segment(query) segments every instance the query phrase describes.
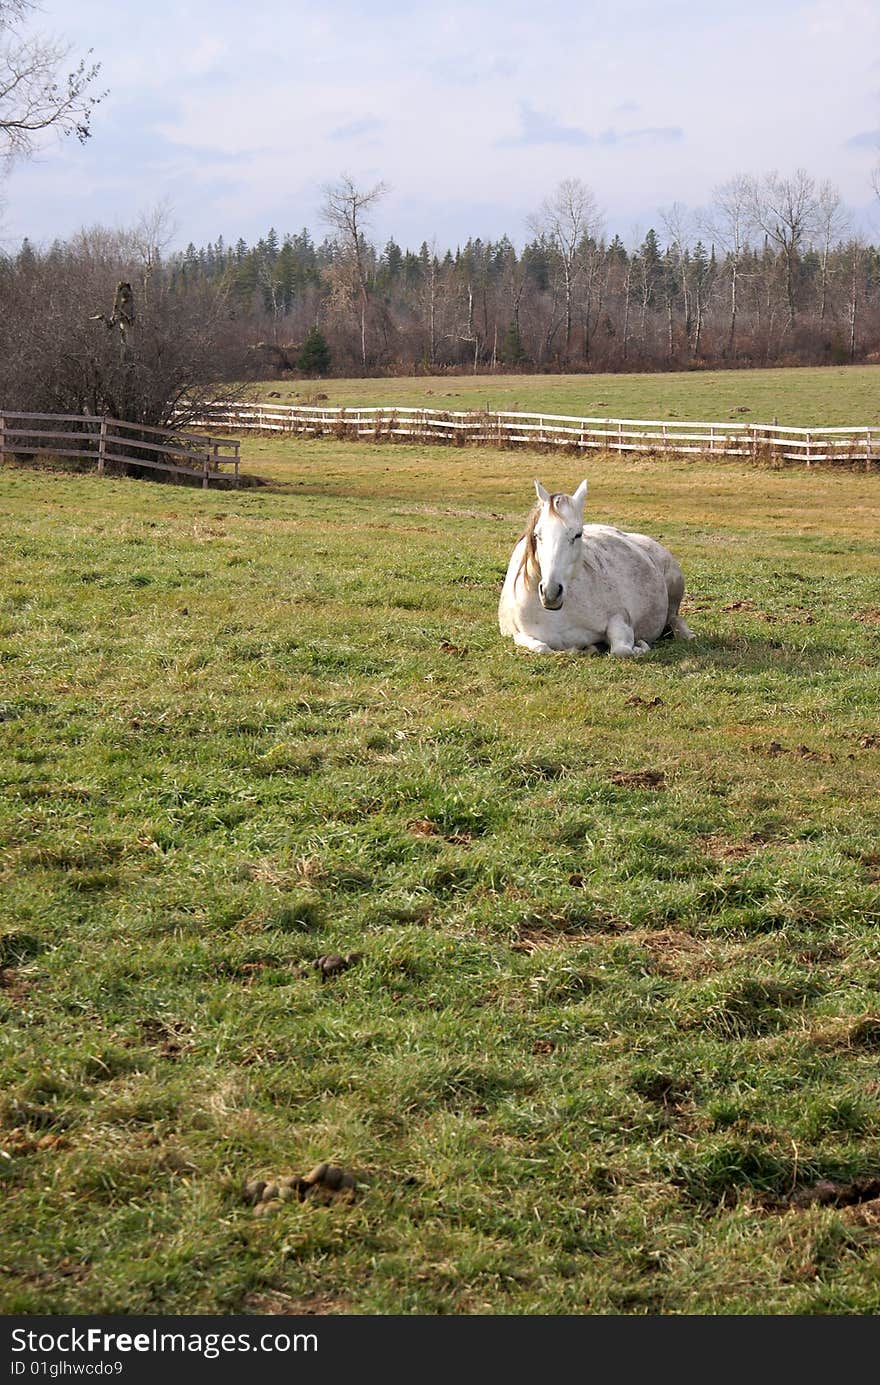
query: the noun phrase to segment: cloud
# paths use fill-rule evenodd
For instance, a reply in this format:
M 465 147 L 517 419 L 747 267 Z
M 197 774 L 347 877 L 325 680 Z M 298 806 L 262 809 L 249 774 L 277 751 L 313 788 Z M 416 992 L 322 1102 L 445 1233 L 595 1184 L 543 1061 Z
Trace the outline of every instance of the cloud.
M 520 102 L 519 112 L 522 129 L 518 135 L 504 137 L 496 141 L 496 147 L 519 147 L 539 145 L 571 145 L 585 147 L 624 145 L 639 145 L 676 142 L 685 136 L 680 126 L 648 127 L 627 131 L 618 131 L 611 126 L 596 135 L 577 127 L 561 125 L 551 116 L 533 109 L 527 102 Z
M 634 100 L 629 99 L 614 107 L 613 114 L 627 114 L 634 113 L 641 109 L 640 104 Z
M 520 102 L 519 112 L 522 129 L 518 135 L 504 137 L 496 142 L 498 147 L 514 147 L 545 144 L 557 144 L 587 146 L 595 142 L 593 136 L 576 127 L 568 127 L 558 124 L 553 117 L 537 111 L 526 102 Z
M 642 128 L 630 131 L 618 132 L 613 128 L 603 131 L 597 139 L 597 143 L 604 145 L 615 145 L 619 144 L 632 145 L 638 145 L 662 143 L 664 144 L 678 142 L 684 138 L 684 130 L 678 126 L 671 126 L 659 127 L 654 126 Z
M 858 133 L 850 137 L 846 141 L 846 146 L 850 148 L 867 148 L 875 150 L 880 150 L 880 129 L 876 129 Z
M 352 140 L 362 136 L 375 133 L 381 127 L 382 123 L 377 117 L 367 116 L 334 128 L 329 134 L 330 139 L 338 141 Z
M 472 86 L 496 79 L 505 79 L 515 76 L 518 70 L 518 63 L 506 55 L 490 55 L 486 58 L 457 53 L 438 58 L 434 56 L 424 62 L 425 69 L 443 85 Z

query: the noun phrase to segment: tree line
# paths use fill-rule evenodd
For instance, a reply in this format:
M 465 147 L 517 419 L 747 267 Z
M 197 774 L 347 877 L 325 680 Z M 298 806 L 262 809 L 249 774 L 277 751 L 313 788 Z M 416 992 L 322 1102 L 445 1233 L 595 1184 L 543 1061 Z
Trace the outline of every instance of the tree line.
M 101 413 L 161 427 L 216 393 L 266 376 L 511 370 L 622 371 L 866 361 L 880 353 L 880 250 L 851 233 L 835 190 L 800 171 L 791 177 L 738 178 L 716 190 L 711 208 L 698 217 L 675 204 L 664 212 L 661 226 L 631 241 L 604 234 L 594 194 L 578 179 L 565 180 L 534 214 L 526 243 L 518 250 L 510 239 L 471 239 L 454 250 L 426 244 L 405 250 L 392 238 L 381 249 L 368 238 L 370 216 L 386 190 L 382 184 L 362 192 L 349 178 L 329 187 L 324 209 L 325 235 L 317 242 L 308 229 L 280 236 L 272 229 L 255 244 L 217 242 L 172 253 L 169 214 L 161 207 L 124 232 L 93 228 L 43 249 L 25 243 L 16 253 L 0 255 L 0 402 L 6 410 Z
M 529 238 L 519 251 L 506 235 L 496 240 L 471 239 L 454 249 L 423 242 L 417 250 L 403 248 L 392 238 L 381 248 L 368 238 L 369 216 L 386 191 L 383 183 L 363 192 L 347 177 L 326 190 L 323 237 L 317 242 L 308 229 L 280 236 L 273 228 L 253 246 L 219 241 L 172 256 L 171 273 L 186 285 L 211 284 L 224 294 L 257 370 L 297 370 L 305 337 L 318 330 L 337 374 L 512 369 L 613 371 L 846 362 L 869 359 L 880 349 L 880 250 L 852 232 L 837 189 L 799 169 L 794 175 L 738 176 L 715 190 L 710 207 L 696 214 L 675 203 L 663 212 L 660 226 L 629 240 L 606 235 L 593 191 L 579 179 L 564 180 L 529 220 Z

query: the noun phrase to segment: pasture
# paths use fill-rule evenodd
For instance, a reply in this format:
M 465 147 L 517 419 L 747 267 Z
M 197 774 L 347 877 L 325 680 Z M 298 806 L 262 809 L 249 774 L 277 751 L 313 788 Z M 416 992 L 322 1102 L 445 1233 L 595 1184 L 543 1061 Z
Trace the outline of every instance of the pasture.
M 770 423 L 776 415 L 780 425 L 799 427 L 859 426 L 880 423 L 880 369 L 877 365 L 617 374 L 501 374 L 349 379 L 261 381 L 257 389 L 260 398 L 278 397 L 282 403 L 312 402 L 320 393 L 330 406 L 366 406 L 378 404 L 437 409 L 534 411 L 573 416 L 618 417 L 628 419 Z
M 274 487 L 221 493 L 8 467 L 0 473 L 0 1152 L 0 1308 L 4 1313 L 871 1314 L 880 1310 L 880 924 L 877 478 L 857 473 L 589 457 L 588 517 L 654 534 L 683 564 L 694 644 L 665 642 L 641 660 L 525 655 L 499 636 L 495 612 L 503 573 L 540 478 L 552 489 L 572 489 L 582 474 L 577 460 L 520 453 L 247 439 L 242 464 Z M 328 1158 L 357 1173 L 355 1200 L 289 1202 L 259 1219 L 241 1196 L 245 1178 L 297 1174 Z M 354 954 L 348 967 L 326 976 L 316 961 Z M 740 403 L 745 377 L 730 376 L 731 401 Z

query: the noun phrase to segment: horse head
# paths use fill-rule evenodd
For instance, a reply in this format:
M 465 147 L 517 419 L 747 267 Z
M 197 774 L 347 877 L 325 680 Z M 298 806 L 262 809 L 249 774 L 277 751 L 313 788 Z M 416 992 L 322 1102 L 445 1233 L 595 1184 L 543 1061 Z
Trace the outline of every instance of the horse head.
M 584 508 L 588 485 L 584 479 L 572 495 L 559 493 L 551 495 L 537 479 L 535 485 L 538 503 L 531 515 L 525 535 L 525 547 L 521 570 L 528 583 L 537 578 L 538 593 L 542 606 L 548 610 L 560 610 L 565 599 L 566 589 L 583 559 L 582 539 Z

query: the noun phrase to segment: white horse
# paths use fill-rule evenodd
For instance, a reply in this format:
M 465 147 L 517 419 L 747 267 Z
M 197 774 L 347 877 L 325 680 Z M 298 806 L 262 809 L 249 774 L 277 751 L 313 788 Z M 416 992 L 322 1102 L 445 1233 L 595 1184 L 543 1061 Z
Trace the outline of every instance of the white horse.
M 498 614 L 501 633 L 512 637 L 517 645 L 537 654 L 572 649 L 595 655 L 600 644 L 621 658 L 642 655 L 666 632 L 678 638 L 691 639 L 695 636 L 678 613 L 684 592 L 684 577 L 676 560 L 666 548 L 650 537 L 601 524 L 584 524 L 583 515 L 588 483 L 584 479 L 573 494 L 551 494 L 536 480 L 537 503 L 530 516 L 524 533 L 513 550 L 501 594 Z

